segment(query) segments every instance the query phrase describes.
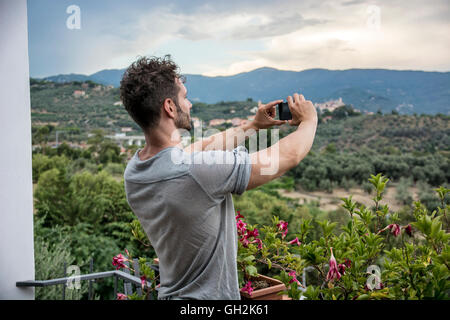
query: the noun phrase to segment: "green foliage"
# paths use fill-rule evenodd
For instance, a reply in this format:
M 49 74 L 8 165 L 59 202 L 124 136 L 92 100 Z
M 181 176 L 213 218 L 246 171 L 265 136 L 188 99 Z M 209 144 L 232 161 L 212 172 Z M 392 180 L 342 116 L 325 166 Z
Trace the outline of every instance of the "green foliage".
M 378 173 L 368 180 L 375 192 L 374 206 L 370 208 L 356 204 L 351 195 L 343 200 L 343 206 L 350 218 L 347 224 L 340 224 L 326 220 L 316 222 L 321 231 L 319 236 L 312 239 L 307 234 L 315 229 L 314 220 L 307 219 L 301 220 L 298 235 L 302 243 L 299 247 L 289 244 L 280 227 L 281 220 L 274 215 L 270 224 L 259 228 L 260 249 L 254 241 L 246 242 L 241 239 L 238 245 L 238 262 L 241 286 L 255 275 L 256 270 L 271 273 L 284 282 L 287 288 L 286 292 L 292 299 L 298 299 L 302 296 L 308 299 L 333 300 L 348 299 L 366 300 L 373 299 L 449 299 L 450 262 L 448 210 L 447 199 L 450 189 L 442 187 L 436 189 L 441 205 L 438 209 L 431 212 L 420 202 L 415 202 L 415 208 L 403 226 L 397 223 L 406 219 L 395 212 L 391 212 L 388 205 L 380 205 L 389 179 Z M 305 288 L 293 278 L 303 271 L 306 266 L 312 266 L 317 273 L 308 277 L 309 286 Z M 337 262 L 339 276 L 330 275 L 331 262 L 330 253 L 331 247 Z M 255 230 L 256 226 L 247 224 L 247 230 Z M 335 229 L 340 226 L 340 233 Z
M 442 201 L 441 201 L 435 196 L 435 192 L 432 187 L 427 183 L 422 181 L 417 184 L 417 186 L 419 190 L 419 201 L 423 204 L 424 204 L 427 209 L 428 207 L 428 210 L 433 211 L 438 209 L 439 205 L 442 205 Z M 450 199 L 449 195 L 447 194 L 443 195 L 446 201 L 449 201 Z
M 39 216 L 47 215 L 48 222 L 53 222 L 57 224 L 63 224 L 74 225 L 80 222 L 86 222 L 95 225 L 100 223 L 116 221 L 122 216 L 126 215 L 131 211 L 126 202 L 123 186 L 123 184 L 118 182 L 107 173 L 103 171 L 97 174 L 93 174 L 87 171 L 77 173 L 70 177 L 63 171 L 56 169 L 52 169 L 43 173 L 39 180 L 35 191 L 36 209 Z
M 127 300 L 147 300 L 151 298 L 156 301 L 158 295 L 156 288 L 159 279 L 159 275 L 156 275 L 155 271 L 150 267 L 150 263 L 147 262 L 147 258 L 140 257 L 138 260 L 139 270 L 139 276 L 141 280 L 141 294 L 136 291 L 126 296 L 122 294 L 118 293 L 118 295 L 122 295 L 126 297 Z M 120 257 L 121 261 L 118 266 L 118 269 L 125 268 L 125 267 L 136 276 L 138 276 L 137 270 L 134 269 L 134 259 L 127 249 L 125 255 L 118 255 L 114 257 L 114 260 Z M 128 263 L 129 267 L 125 266 L 125 262 Z
M 107 171 L 113 171 L 118 169 L 117 165 L 123 168 L 123 164 L 106 163 L 105 171 L 98 171 L 97 165 L 91 160 L 84 158 L 79 158 L 72 160 L 64 155 L 44 155 L 36 152 L 33 157 L 33 171 L 37 181 L 35 192 L 35 201 L 36 217 L 40 223 L 35 223 L 36 241 L 36 270 L 48 269 L 36 274 L 36 279 L 60 278 L 63 274 L 56 274 L 63 271 L 63 260 L 70 264 L 85 266 L 93 257 L 95 272 L 112 270 L 111 257 L 119 251 L 127 248 L 142 256 L 154 253 L 152 249 L 144 246 L 132 238 L 131 233 L 132 228 L 130 224 L 135 218 L 126 200 L 122 178 L 118 179 L 111 176 Z M 103 299 L 112 299 L 113 279 L 104 279 L 95 284 L 96 292 Z M 43 298 L 61 298 L 61 288 L 55 287 L 43 294 Z M 73 293 L 75 299 L 86 299 L 85 288 L 86 284 L 82 283 L 82 290 L 75 290 L 71 293 L 66 290 L 66 297 Z M 54 261 L 50 260 L 54 254 Z
M 437 186 L 446 183 L 450 180 L 450 164 L 449 157 L 438 154 L 422 156 L 413 156 L 412 154 L 394 155 L 381 154 L 371 150 L 364 149 L 358 152 L 348 152 L 332 153 L 328 152 L 320 153 L 310 152 L 308 156 L 302 160 L 299 164 L 287 173 L 288 176 L 294 178 L 296 186 L 308 191 L 313 191 L 319 189 L 328 191 L 338 186 L 342 187 L 348 190 L 359 185 L 365 185 L 364 190 L 370 190 L 365 178 L 373 172 L 379 172 L 392 180 L 398 181 L 404 177 L 411 177 L 413 182 L 424 181 L 433 186 Z
M 249 240 L 261 239 L 263 248 L 258 248 L 259 242 L 249 243 L 247 247 L 241 245 L 238 257 L 241 285 L 246 274 L 250 277 L 260 273 L 278 276 L 286 283 L 289 295 L 296 299 L 302 295 L 310 299 L 448 299 L 448 267 L 449 263 L 448 232 L 449 189 L 444 185 L 434 190 L 439 197 L 434 196 L 432 185 L 437 182 L 447 182 L 448 157 L 439 154 L 412 156 L 387 155 L 383 161 L 382 156 L 370 151 L 358 158 L 330 149 L 323 153 L 312 152 L 292 172 L 282 178 L 238 196 L 233 195 L 235 205 L 245 216 L 248 231 L 259 230 L 260 235 Z M 125 248 L 142 257 L 153 257 L 154 253 L 142 228 L 127 204 L 121 176 L 124 168 L 124 159 L 110 143 L 100 131 L 90 138 L 90 152 L 78 152 L 63 144 L 54 149 L 40 149 L 46 154 L 38 153 L 33 154 L 33 178 L 36 183 L 35 196 L 36 216 L 42 221 L 36 224 L 36 263 L 42 263 L 36 270 L 43 270 L 45 264 L 52 264 L 49 257 L 56 255 L 53 273 L 40 273 L 35 277 L 61 277 L 57 273 L 62 270 L 61 260 L 83 266 L 93 257 L 96 271 L 112 270 L 111 257 Z M 300 205 L 294 200 L 282 197 L 276 190 L 293 190 L 298 182 L 308 184 L 315 188 L 334 188 L 337 184 L 349 186 L 364 182 L 367 189 L 374 197 L 374 207 L 358 205 L 351 197 L 343 198 L 342 208 L 332 212 L 324 212 L 315 204 Z M 407 207 L 395 212 L 381 202 L 389 180 L 399 181 L 399 197 L 406 199 L 406 191 L 419 175 L 429 183 L 419 182 L 419 200 L 412 211 Z M 352 263 L 339 280 L 327 281 L 326 277 L 331 246 L 338 264 L 343 264 L 348 258 Z M 380 279 L 384 287 L 372 290 L 365 288 L 368 277 L 366 268 L 375 264 L 381 267 Z M 289 276 L 290 271 L 299 276 L 306 266 L 314 266 L 315 273 L 309 276 L 306 290 Z M 112 279 L 98 284 L 97 292 L 104 298 L 111 298 Z M 368 173 L 382 166 L 390 175 L 379 174 L 367 180 Z M 288 223 L 290 232 L 284 236 L 278 225 L 282 221 Z M 399 224 L 402 232 L 396 237 L 389 225 Z M 407 224 L 413 227 L 413 238 L 405 235 Z M 296 238 L 302 243 L 300 247 L 288 243 Z M 411 180 L 397 179 L 406 175 L 412 176 Z M 58 296 L 55 292 L 47 297 Z
M 123 106 L 113 105 L 120 100 L 118 88 L 110 88 L 106 86 L 90 83 L 71 82 L 67 83 L 49 83 L 34 83 L 30 88 L 31 94 L 32 118 L 33 122 L 46 123 L 56 123 L 62 127 L 72 127 L 74 126 L 85 129 L 96 128 L 121 127 L 133 127 L 137 130 L 140 130 L 129 117 Z M 74 96 L 74 90 L 80 90 L 85 92 L 85 96 L 78 97 Z
M 389 212 L 388 208 L 378 206 L 388 179 L 379 174 L 369 179 L 377 193 L 374 199 L 375 205 L 373 211 L 362 206 L 358 208 L 351 198 L 344 199 L 343 207 L 348 211 L 353 221 L 343 228 L 343 233 L 330 236 L 330 224 L 322 223 L 325 237 L 301 246 L 300 255 L 305 259 L 307 264 L 315 267 L 319 272 L 319 277 L 326 286 L 309 286 L 303 294 L 307 299 L 356 299 L 360 300 L 371 299 L 448 299 L 449 281 L 450 274 L 449 263 L 449 242 L 450 236 L 443 227 L 441 220 L 446 218 L 448 206 L 431 213 L 419 202 L 415 202 L 414 216 L 416 221 L 409 223 L 412 227 L 408 233 L 408 225 L 402 227 L 398 225 L 398 234 L 394 233 L 395 227 L 386 224 L 385 219 Z M 351 267 L 347 267 L 339 279 L 329 279 L 326 275 L 326 265 L 323 257 L 324 247 L 333 247 L 334 254 L 338 263 L 344 264 L 347 258 L 351 261 Z M 437 190 L 443 203 L 448 189 L 442 187 Z M 372 282 L 377 284 L 373 287 L 369 286 Z M 389 239 L 395 240 L 394 244 L 390 243 Z M 368 270 L 377 271 L 367 274 Z M 391 219 L 397 219 L 391 213 Z
M 396 200 L 400 203 L 405 205 L 409 205 L 412 203 L 413 199 L 409 191 L 409 189 L 412 185 L 412 180 L 413 179 L 409 178 L 402 177 L 398 183 L 398 185 L 396 191 Z
M 257 102 L 252 100 L 245 101 L 239 101 L 221 102 L 214 104 L 207 104 L 199 102 L 195 102 L 192 107 L 191 114 L 195 117 L 197 117 L 207 122 L 213 119 L 219 118 L 222 119 L 230 119 L 236 117 L 243 118 L 247 118 L 247 116 L 253 114 L 249 111 L 253 108 L 257 106 Z
M 237 260 L 239 280 L 241 287 L 248 281 L 251 280 L 259 275 L 258 267 L 266 266 L 268 270 L 277 269 L 279 274 L 280 270 L 285 272 L 288 271 L 293 274 L 298 274 L 303 267 L 303 263 L 299 256 L 295 254 L 295 249 L 291 249 L 292 246 L 296 246 L 296 244 L 292 244 L 286 241 L 286 236 L 289 224 L 275 216 L 272 218 L 271 225 L 265 226 L 259 229 L 252 225 L 247 225 L 242 228 L 238 227 L 238 237 L 239 235 Z M 242 225 L 244 218 L 242 217 L 238 220 Z
M 319 189 L 328 191 L 338 186 L 348 189 L 361 184 L 367 192 L 369 189 L 366 178 L 374 172 L 379 172 L 393 181 L 398 181 L 403 177 L 412 177 L 413 182 L 423 181 L 432 186 L 437 186 L 447 183 L 450 179 L 450 149 L 448 116 L 421 116 L 417 118 L 403 115 L 389 115 L 375 116 L 366 115 L 332 120 L 325 123 L 319 123 L 312 150 L 304 160 L 296 167 L 289 171 L 288 175 L 294 178 L 296 187 L 303 190 L 312 191 Z M 292 132 L 295 128 L 281 126 L 280 131 L 280 139 Z
M 104 169 L 102 169 L 110 174 L 110 175 L 115 176 L 122 177 L 124 173 L 125 169 L 125 167 L 123 164 L 119 163 L 108 163 Z
M 68 266 L 75 263 L 75 259 L 70 250 L 69 239 L 64 234 L 60 228 L 55 228 L 52 232 L 53 235 L 51 239 L 47 238 L 46 233 L 42 233 L 42 219 L 35 221 L 34 251 L 35 261 L 35 278 L 41 280 L 60 278 L 64 276 L 64 262 Z M 52 286 L 40 288 L 38 286 L 35 290 L 35 300 L 58 300 L 62 299 L 62 286 Z M 82 286 L 81 290 L 70 289 L 66 288 L 66 299 L 73 299 L 79 297 L 87 292 L 86 287 Z
M 39 153 L 33 155 L 32 162 L 32 167 L 33 183 L 37 183 L 41 174 L 42 173 L 51 169 L 57 169 L 60 171 L 64 171 L 66 167 L 67 167 L 69 163 L 69 159 L 64 156 L 56 156 L 50 157 Z

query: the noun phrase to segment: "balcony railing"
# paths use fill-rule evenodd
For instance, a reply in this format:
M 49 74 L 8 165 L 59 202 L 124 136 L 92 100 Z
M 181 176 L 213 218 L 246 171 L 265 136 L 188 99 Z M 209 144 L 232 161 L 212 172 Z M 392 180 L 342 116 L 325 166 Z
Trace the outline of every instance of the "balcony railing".
M 114 297 L 117 297 L 118 281 L 119 279 L 123 280 L 124 292 L 127 295 L 132 294 L 132 289 L 131 285 L 134 284 L 137 292 L 140 296 L 142 294 L 141 285 L 142 285 L 139 273 L 138 260 L 134 259 L 133 263 L 135 268 L 136 275 L 131 275 L 128 269 L 123 269 L 127 272 L 116 270 L 102 272 L 92 273 L 76 276 L 65 277 L 61 278 L 46 280 L 32 280 L 15 282 L 17 287 L 44 287 L 56 285 L 63 285 L 62 298 L 64 301 L 65 297 L 65 288 L 67 284 L 75 279 L 81 281 L 90 281 L 88 299 L 92 301 L 92 290 L 91 281 L 104 278 L 114 277 Z M 303 269 L 302 282 L 306 288 L 306 272 L 314 270 L 314 267 L 307 267 Z M 159 271 L 159 266 L 154 264 L 149 266 L 158 273 Z M 147 281 L 147 286 L 151 288 L 151 283 Z M 91 272 L 93 263 L 91 259 L 91 268 Z M 304 291 L 307 289 L 301 288 L 300 290 Z M 149 295 L 149 299 L 152 299 L 151 295 Z
M 141 288 L 142 284 L 139 273 L 139 268 L 135 266 L 139 264 L 136 258 L 133 262 L 135 269 L 135 275 L 131 275 L 128 269 L 124 269 L 125 271 L 114 270 L 110 271 L 93 273 L 53 279 L 47 280 L 34 280 L 20 281 L 16 282 L 16 287 L 45 287 L 57 285 L 63 285 L 62 298 L 64 301 L 65 297 L 65 289 L 67 285 L 73 281 L 89 281 L 89 286 L 88 299 L 92 300 L 93 296 L 92 291 L 92 283 L 94 280 L 112 277 L 114 277 L 114 297 L 117 297 L 118 281 L 119 279 L 123 280 L 124 292 L 127 295 L 132 294 L 132 284 L 135 285 L 137 293 L 140 295 L 142 294 Z M 157 272 L 159 272 L 159 265 L 150 265 L 151 268 Z M 147 281 L 146 285 L 151 288 L 151 282 Z M 91 272 L 93 263 L 91 259 Z M 151 299 L 152 295 L 149 295 L 149 299 Z

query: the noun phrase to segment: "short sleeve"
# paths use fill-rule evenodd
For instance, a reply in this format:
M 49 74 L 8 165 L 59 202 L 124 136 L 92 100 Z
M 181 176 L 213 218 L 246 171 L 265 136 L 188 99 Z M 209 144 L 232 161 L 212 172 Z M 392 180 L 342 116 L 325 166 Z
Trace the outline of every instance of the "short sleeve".
M 251 168 L 250 158 L 246 147 L 239 146 L 231 151 L 208 151 L 194 152 L 191 156 L 190 172 L 193 177 L 208 194 L 214 198 L 222 198 L 226 193 L 231 193 L 241 195 L 246 189 L 250 180 Z

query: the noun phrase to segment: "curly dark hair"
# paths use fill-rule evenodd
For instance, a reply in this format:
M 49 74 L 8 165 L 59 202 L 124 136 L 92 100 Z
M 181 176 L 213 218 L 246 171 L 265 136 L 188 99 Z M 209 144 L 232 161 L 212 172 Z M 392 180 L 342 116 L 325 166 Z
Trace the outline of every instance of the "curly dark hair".
M 171 55 L 166 55 L 162 58 L 154 57 L 141 57 L 129 66 L 125 72 L 120 83 L 120 97 L 127 111 L 133 119 L 144 131 L 157 125 L 161 116 L 161 108 L 166 98 L 171 98 L 178 107 L 178 101 L 177 97 L 180 88 L 176 84 L 175 79 L 178 78 L 185 83 L 185 77 L 178 73 L 178 67 L 171 59 Z

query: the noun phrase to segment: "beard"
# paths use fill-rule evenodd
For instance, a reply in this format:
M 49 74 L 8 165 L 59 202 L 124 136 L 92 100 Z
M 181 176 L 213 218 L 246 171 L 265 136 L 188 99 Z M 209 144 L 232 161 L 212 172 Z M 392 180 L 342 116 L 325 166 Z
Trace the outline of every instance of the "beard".
M 190 115 L 182 110 L 178 105 L 179 104 L 176 104 L 177 110 L 177 117 L 175 120 L 175 126 L 179 129 L 185 129 L 189 131 L 191 130 L 191 122 Z

